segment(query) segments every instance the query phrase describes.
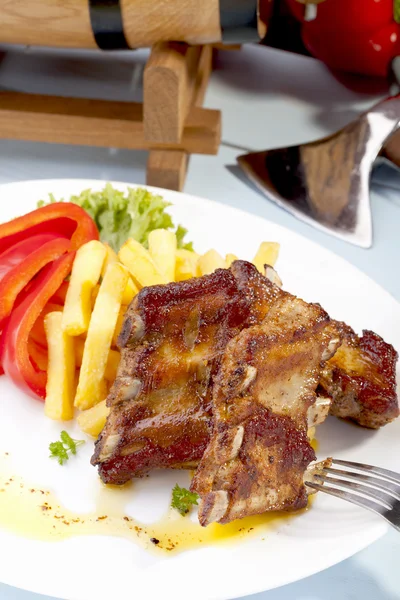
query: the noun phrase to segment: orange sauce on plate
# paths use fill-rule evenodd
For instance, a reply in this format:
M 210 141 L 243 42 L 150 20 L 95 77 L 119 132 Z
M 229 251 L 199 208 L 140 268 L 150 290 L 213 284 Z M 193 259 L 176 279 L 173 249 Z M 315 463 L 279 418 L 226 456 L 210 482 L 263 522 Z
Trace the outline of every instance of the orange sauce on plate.
M 132 496 L 133 488 L 131 484 L 122 487 L 101 485 L 97 499 L 95 513 L 78 514 L 65 508 L 51 491 L 44 488 L 30 485 L 18 476 L 8 474 L 6 461 L 0 456 L 0 527 L 25 537 L 45 541 L 60 541 L 74 536 L 91 535 L 116 536 L 131 540 L 145 548 L 158 553 L 170 553 L 234 541 L 247 540 L 251 537 L 263 538 L 281 522 L 293 518 L 295 514 L 281 513 L 268 513 L 242 519 L 226 525 L 214 524 L 203 528 L 188 516 L 182 517 L 172 508 L 158 521 L 151 524 L 144 524 L 125 513 L 125 508 Z

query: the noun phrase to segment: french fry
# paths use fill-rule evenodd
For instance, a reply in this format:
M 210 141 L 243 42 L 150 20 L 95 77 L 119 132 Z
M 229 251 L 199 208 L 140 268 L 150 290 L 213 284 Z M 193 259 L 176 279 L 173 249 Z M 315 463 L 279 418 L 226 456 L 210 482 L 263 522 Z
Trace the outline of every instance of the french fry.
M 69 420 L 73 418 L 74 409 L 73 404 L 74 397 L 75 365 L 74 340 L 62 329 L 62 320 L 63 316 L 60 311 L 47 313 L 44 323 L 46 333 L 48 348 L 48 363 L 45 408 L 45 414 L 50 418 L 56 420 Z
M 128 277 L 126 269 L 117 262 L 109 265 L 102 282 L 90 322 L 84 348 L 77 392 L 75 399 L 75 406 L 81 410 L 91 408 L 99 402 L 104 399 L 105 373 L 113 335 L 117 321 L 123 293 L 127 283 Z
M 106 401 L 104 400 L 95 406 L 80 413 L 77 419 L 78 424 L 82 431 L 96 438 L 101 432 L 106 422 L 110 409 L 106 405 Z
M 265 263 L 273 267 L 278 259 L 280 247 L 280 244 L 275 242 L 262 242 L 252 262 L 262 274 L 265 274 Z
M 177 241 L 175 233 L 164 229 L 158 229 L 150 232 L 148 238 L 149 248 L 149 252 L 155 263 L 162 274 L 164 274 L 168 282 L 172 282 L 175 281 L 175 265 L 176 259 Z
M 113 336 L 112 342 L 112 346 L 117 346 L 117 342 L 123 323 L 127 309 L 126 305 L 122 305 L 120 309 L 116 325 Z
M 100 279 L 101 272 L 106 256 L 106 247 L 99 241 L 93 240 L 83 245 L 77 252 L 73 266 L 69 286 L 67 291 L 63 314 L 62 325 L 64 331 L 72 336 L 78 336 L 88 330 L 92 308 L 91 302 L 93 290 Z
M 113 250 L 109 244 L 105 243 L 104 242 L 105 251 L 106 251 L 105 255 L 105 259 L 103 265 L 101 273 L 101 275 L 103 278 L 109 265 L 113 263 L 118 262 L 118 258 L 117 253 Z
M 58 311 L 62 312 L 63 308 L 59 305 L 52 302 L 49 302 L 44 308 L 38 318 L 35 322 L 30 332 L 30 336 L 35 343 L 45 348 L 47 345 L 46 335 L 44 327 L 44 319 L 47 314 L 51 312 Z
M 108 245 L 110 244 L 105 243 L 106 255 L 102 270 L 101 276 L 104 277 L 106 271 L 108 266 L 113 263 L 119 262 L 118 256 L 116 252 Z M 138 290 L 131 277 L 129 277 L 126 288 L 123 295 L 122 302 L 124 304 L 129 305 L 134 297 L 138 292 Z
M 141 244 L 131 238 L 121 248 L 118 255 L 120 261 L 126 266 L 133 278 L 140 288 L 142 287 L 160 284 L 168 283 L 166 276 L 160 271 L 150 254 Z
M 229 253 L 226 256 L 225 260 L 226 264 L 226 268 L 229 268 L 233 262 L 237 261 L 238 259 L 238 258 L 235 254 Z
M 123 293 L 122 300 L 122 304 L 128 306 L 136 295 L 137 295 L 139 291 L 137 287 L 131 277 L 129 275 L 128 279 L 127 284 Z
M 205 275 L 213 273 L 216 269 L 221 268 L 226 268 L 226 264 L 225 261 L 217 251 L 213 249 L 211 249 L 199 258 L 198 263 L 201 275 Z
M 120 352 L 116 350 L 110 349 L 105 370 L 105 379 L 110 382 L 113 383 L 116 377 L 119 364 L 120 360 Z M 85 342 L 86 341 L 80 338 L 75 338 L 75 355 L 76 367 L 81 367 L 82 364 Z
M 181 281 L 186 280 L 199 275 L 198 264 L 199 255 L 195 252 L 184 249 L 178 249 L 176 252 L 175 275 L 175 281 Z
M 92 311 L 93 309 L 99 292 L 100 286 L 100 285 L 96 285 L 93 289 L 91 295 L 91 301 Z M 86 333 L 85 331 L 84 333 Z

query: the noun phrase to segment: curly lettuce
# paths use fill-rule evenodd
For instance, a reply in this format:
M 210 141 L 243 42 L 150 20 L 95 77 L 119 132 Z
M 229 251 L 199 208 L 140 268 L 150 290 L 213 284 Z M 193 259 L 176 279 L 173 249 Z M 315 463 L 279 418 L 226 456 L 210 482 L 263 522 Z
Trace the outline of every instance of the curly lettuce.
M 117 252 L 127 239 L 133 238 L 147 247 L 149 233 L 156 229 L 174 230 L 176 234 L 179 248 L 193 250 L 193 244 L 183 241 L 188 231 L 179 224 L 176 229 L 171 216 L 166 210 L 170 203 L 166 202 L 161 196 L 153 194 L 142 188 L 128 188 L 126 193 L 115 189 L 111 184 L 107 183 L 102 191 L 95 192 L 90 189 L 83 190 L 79 195 L 72 196 L 69 201 L 81 206 L 94 220 L 99 231 L 101 241 L 106 242 Z M 38 201 L 38 207 L 61 200 L 56 200 L 53 195 L 49 193 L 49 201 Z

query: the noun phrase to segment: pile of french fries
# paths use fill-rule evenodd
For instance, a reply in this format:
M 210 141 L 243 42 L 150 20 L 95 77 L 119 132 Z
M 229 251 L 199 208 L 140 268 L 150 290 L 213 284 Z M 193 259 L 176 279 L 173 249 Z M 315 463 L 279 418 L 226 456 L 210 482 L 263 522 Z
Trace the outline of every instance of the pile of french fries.
M 43 317 L 48 347 L 47 383 L 45 406 L 45 413 L 50 419 L 69 420 L 74 417 L 75 409 L 80 411 L 77 418 L 79 426 L 85 433 L 97 437 L 104 426 L 109 410 L 105 401 L 109 389 L 115 379 L 120 359 L 117 341 L 127 307 L 142 287 L 184 280 L 212 273 L 218 268 L 227 268 L 237 257 L 230 253 L 224 258 L 215 250 L 210 250 L 203 255 L 187 250 L 177 248 L 177 241 L 175 233 L 162 229 L 151 231 L 147 248 L 131 238 L 122 247 L 117 255 L 109 246 L 98 241 L 90 241 L 78 250 L 74 263 L 63 309 L 49 312 Z M 263 273 L 265 264 L 274 265 L 279 255 L 279 244 L 272 242 L 262 242 L 253 260 L 256 267 Z

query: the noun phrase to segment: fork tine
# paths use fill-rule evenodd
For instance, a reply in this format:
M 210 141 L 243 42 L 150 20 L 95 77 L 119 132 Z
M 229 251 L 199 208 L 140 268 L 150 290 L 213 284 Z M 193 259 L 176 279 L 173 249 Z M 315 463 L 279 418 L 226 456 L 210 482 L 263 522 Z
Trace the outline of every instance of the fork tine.
M 319 475 L 315 475 L 315 478 L 319 479 L 324 482 L 328 482 L 342 487 L 345 491 L 349 490 L 359 492 L 368 497 L 376 500 L 380 502 L 385 505 L 387 509 L 391 509 L 394 498 L 388 494 L 375 489 L 368 486 L 347 481 L 334 477 Z
M 352 472 L 339 469 L 335 469 L 330 467 L 325 467 L 324 472 L 332 473 L 336 475 L 340 475 L 349 479 L 357 480 L 369 484 L 375 488 L 382 490 L 390 494 L 397 499 L 400 500 L 400 487 L 393 483 L 387 481 L 381 478 L 371 476 L 356 472 Z M 348 483 L 349 485 L 353 482 L 341 480 L 344 483 Z
M 400 483 L 400 474 L 393 472 L 393 471 L 361 463 L 336 459 L 332 459 L 332 463 L 343 466 L 360 470 L 360 471 L 373 473 L 396 483 Z
M 386 509 L 380 504 L 358 495 L 343 491 L 329 486 L 317 484 L 317 483 L 307 481 L 304 484 L 318 491 L 324 492 L 330 495 L 340 498 L 364 508 L 366 508 L 382 516 L 385 516 Z

